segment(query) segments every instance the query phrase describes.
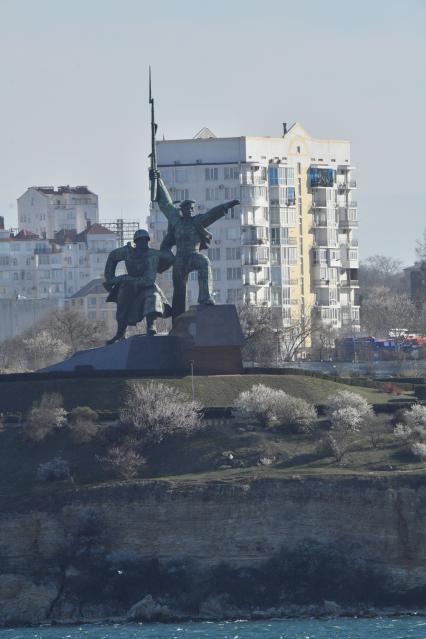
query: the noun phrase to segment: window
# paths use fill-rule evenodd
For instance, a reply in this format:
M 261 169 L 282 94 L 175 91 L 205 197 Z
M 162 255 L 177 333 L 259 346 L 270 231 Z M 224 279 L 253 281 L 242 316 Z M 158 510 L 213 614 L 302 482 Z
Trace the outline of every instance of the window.
M 0 256 L 0 265 L 5 266 L 9 265 L 10 263 L 10 258 L 7 256 Z
M 224 167 L 224 179 L 227 180 L 239 179 L 240 172 L 239 167 Z
M 211 248 L 209 249 L 208 250 L 208 256 L 211 261 L 219 261 L 220 259 L 220 248 Z
M 197 281 L 198 279 L 198 272 L 196 271 L 194 271 L 190 273 L 190 280 L 193 281 Z
M 241 268 L 239 267 L 230 267 L 232 268 L 227 268 L 227 280 L 241 280 Z
M 209 201 L 217 201 L 222 198 L 221 197 L 221 193 L 218 187 L 213 187 L 215 188 L 207 188 L 206 191 L 206 200 Z
M 226 248 L 226 259 L 229 260 L 240 260 L 241 258 L 241 248 L 239 247 L 234 247 L 230 248 Z
M 228 240 L 236 240 L 240 239 L 240 232 L 238 228 L 229 228 L 225 229 L 225 239 Z
M 178 183 L 186 182 L 188 180 L 187 169 L 185 168 L 176 168 L 175 171 L 175 181 Z
M 311 187 L 332 187 L 334 183 L 334 173 L 333 169 L 324 168 L 310 167 L 308 174 L 309 182 Z
M 274 265 L 279 265 L 280 263 L 280 249 L 276 247 L 272 247 L 274 248 L 271 248 L 271 264 Z
M 289 265 L 296 265 L 297 263 L 297 248 L 293 247 L 284 247 L 286 248 L 282 248 L 282 259 L 283 263 L 285 263 Z
M 290 286 L 286 286 L 282 288 L 282 301 L 283 305 L 290 305 L 291 303 L 291 290 Z
M 221 270 L 218 268 L 213 268 L 212 271 L 212 277 L 214 282 L 220 281 L 221 279 Z
M 205 171 L 205 179 L 209 181 L 212 180 L 218 180 L 218 168 L 216 167 L 214 168 L 206 168 Z
M 281 288 L 273 287 L 272 286 L 271 293 L 271 301 L 273 306 L 281 306 L 281 298 L 282 300 L 281 293 Z
M 38 260 L 40 265 L 46 265 L 50 263 L 50 256 L 48 255 L 39 255 L 39 260 Z
M 239 187 L 235 186 L 236 187 L 226 187 L 223 191 L 224 197 L 226 200 L 239 199 Z
M 271 280 L 273 285 L 280 285 L 281 283 L 281 270 L 279 266 L 273 266 L 275 267 L 271 267 Z
M 269 167 L 268 173 L 269 175 L 269 183 L 271 186 L 286 185 L 294 185 L 294 167 Z
M 232 289 L 228 289 L 227 292 L 227 302 L 230 303 L 235 303 L 241 300 L 242 295 L 241 294 L 241 289 L 234 288 Z
M 189 190 L 187 189 L 178 189 L 174 187 L 171 187 L 170 190 L 172 197 L 175 201 L 182 201 L 186 199 L 189 199 Z
M 96 320 L 96 311 L 89 311 L 88 314 L 88 319 L 91 320 Z
M 97 301 L 96 296 L 95 298 L 94 296 L 89 298 L 89 304 L 92 306 L 96 306 Z

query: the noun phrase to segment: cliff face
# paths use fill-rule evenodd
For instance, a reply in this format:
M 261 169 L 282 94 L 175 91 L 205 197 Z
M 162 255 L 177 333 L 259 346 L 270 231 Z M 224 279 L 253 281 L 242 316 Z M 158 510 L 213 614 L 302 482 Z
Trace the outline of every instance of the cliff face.
M 386 575 L 388 590 L 397 596 L 401 593 L 426 589 L 426 481 L 420 477 L 366 478 L 294 478 L 288 479 L 268 479 L 236 484 L 215 483 L 201 484 L 153 482 L 111 488 L 101 487 L 33 498 L 2 511 L 0 527 L 0 608 L 8 611 L 0 619 L 4 624 L 40 621 L 50 616 L 66 617 L 62 600 L 66 596 L 66 577 L 73 569 L 73 560 L 69 553 L 66 561 L 57 558 L 66 555 L 73 523 L 82 511 L 96 513 L 102 523 L 102 552 L 126 551 L 145 559 L 158 559 L 162 562 L 191 559 L 197 570 L 206 571 L 224 562 L 234 569 L 242 567 L 255 569 L 280 553 L 292 554 L 300 545 L 341 550 L 349 566 L 362 563 L 368 572 Z M 16 585 L 16 611 L 5 584 L 9 578 Z

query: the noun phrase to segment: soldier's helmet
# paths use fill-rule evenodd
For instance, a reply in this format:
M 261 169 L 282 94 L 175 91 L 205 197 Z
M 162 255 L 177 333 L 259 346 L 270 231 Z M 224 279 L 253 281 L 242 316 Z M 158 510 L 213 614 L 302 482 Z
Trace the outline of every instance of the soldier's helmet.
M 181 202 L 180 203 L 178 208 L 182 209 L 183 208 L 187 208 L 192 206 L 196 204 L 196 202 L 195 200 L 187 199 Z
M 146 238 L 149 242 L 151 238 L 149 234 L 145 229 L 138 229 L 134 234 L 134 235 L 133 239 L 135 243 L 137 239 Z

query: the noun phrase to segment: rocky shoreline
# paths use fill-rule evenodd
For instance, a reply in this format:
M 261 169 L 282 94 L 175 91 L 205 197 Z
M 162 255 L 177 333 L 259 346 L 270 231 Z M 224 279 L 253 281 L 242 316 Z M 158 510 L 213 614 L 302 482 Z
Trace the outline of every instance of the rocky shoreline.
M 227 603 L 226 596 L 209 597 L 201 606 L 198 614 L 189 614 L 148 595 L 135 604 L 124 614 L 115 614 L 105 605 L 82 605 L 82 614 L 78 614 L 70 602 L 64 602 L 60 610 L 64 614 L 50 616 L 48 610 L 44 616 L 36 599 L 27 599 L 25 606 L 19 606 L 19 599 L 12 610 L 6 606 L 0 612 L 0 627 L 7 628 L 17 627 L 68 626 L 94 624 L 158 623 L 211 622 L 234 621 L 242 620 L 251 621 L 297 619 L 380 618 L 387 617 L 426 616 L 426 607 L 413 609 L 401 606 L 382 607 L 363 605 L 341 605 L 333 601 L 305 605 L 289 604 L 264 609 L 256 608 L 250 609 L 238 608 Z M 31 610 L 31 602 L 34 606 Z

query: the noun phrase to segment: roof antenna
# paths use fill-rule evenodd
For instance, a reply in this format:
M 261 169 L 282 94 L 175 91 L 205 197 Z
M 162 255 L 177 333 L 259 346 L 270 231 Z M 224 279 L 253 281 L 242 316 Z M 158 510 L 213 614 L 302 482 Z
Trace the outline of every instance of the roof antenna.
M 281 137 L 284 137 L 286 135 L 287 131 L 287 123 L 285 122 L 282 123 L 283 131 L 283 136 Z

